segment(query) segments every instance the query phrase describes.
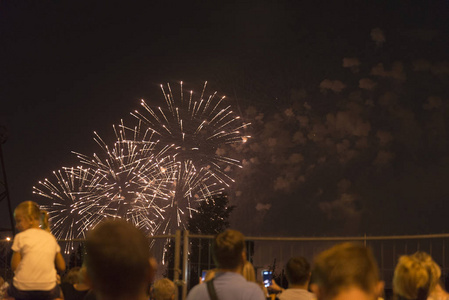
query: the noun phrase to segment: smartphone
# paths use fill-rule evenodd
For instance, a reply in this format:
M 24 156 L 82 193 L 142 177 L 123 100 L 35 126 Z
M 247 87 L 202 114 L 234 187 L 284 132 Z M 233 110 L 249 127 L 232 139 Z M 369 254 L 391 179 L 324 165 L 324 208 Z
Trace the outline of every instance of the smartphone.
M 209 270 L 203 270 L 202 273 L 202 280 L 204 283 L 206 275 L 208 271 Z
M 273 276 L 272 271 L 264 270 L 262 270 L 262 276 L 263 282 L 265 287 L 269 287 L 272 283 L 272 278 Z

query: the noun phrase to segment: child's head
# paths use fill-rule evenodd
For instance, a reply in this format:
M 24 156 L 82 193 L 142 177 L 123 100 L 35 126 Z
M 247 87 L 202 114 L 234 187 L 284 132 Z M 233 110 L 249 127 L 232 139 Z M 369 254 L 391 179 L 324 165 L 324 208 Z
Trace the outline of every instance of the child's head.
M 87 235 L 86 246 L 87 255 L 85 261 L 86 265 L 88 281 L 93 289 L 104 298 L 113 299 L 120 299 L 128 297 L 135 297 L 146 293 L 147 286 L 152 280 L 156 268 L 154 259 L 151 257 L 148 240 L 143 233 L 131 224 L 121 220 L 109 220 L 100 224 L 91 232 Z
M 16 223 L 16 227 L 19 231 L 23 231 L 32 228 L 38 228 L 40 227 L 45 230 L 49 231 L 48 216 L 47 212 L 40 210 L 38 204 L 32 201 L 26 201 L 19 204 L 16 208 L 14 212 L 14 216 Z

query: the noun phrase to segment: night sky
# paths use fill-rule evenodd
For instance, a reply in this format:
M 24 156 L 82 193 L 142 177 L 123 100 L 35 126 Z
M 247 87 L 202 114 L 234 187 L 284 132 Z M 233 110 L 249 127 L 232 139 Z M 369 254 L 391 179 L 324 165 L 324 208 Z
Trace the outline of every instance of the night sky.
M 99 150 L 92 139 L 94 130 L 109 142 L 115 141 L 111 125 L 130 117 L 129 112 L 139 108 L 140 99 L 160 105 L 163 99 L 159 85 L 169 82 L 175 87 L 181 79 L 187 88 L 200 91 L 205 80 L 209 82 L 208 91 L 226 95 L 244 120 L 253 124 L 247 132 L 253 137 L 249 142 L 233 148 L 229 154 L 242 161 L 243 169 L 232 174 L 237 181 L 228 191 L 231 203 L 237 206 L 231 218 L 232 226 L 249 235 L 361 235 L 433 233 L 448 232 L 449 183 L 449 1 L 219 1 L 160 1 L 129 2 L 97 1 L 2 1 L 0 5 L 0 125 L 6 126 L 9 137 L 3 148 L 12 205 L 34 198 L 31 188 L 58 168 L 80 164 L 71 151 L 89 154 Z M 1 228 L 9 226 L 6 201 L 1 201 Z

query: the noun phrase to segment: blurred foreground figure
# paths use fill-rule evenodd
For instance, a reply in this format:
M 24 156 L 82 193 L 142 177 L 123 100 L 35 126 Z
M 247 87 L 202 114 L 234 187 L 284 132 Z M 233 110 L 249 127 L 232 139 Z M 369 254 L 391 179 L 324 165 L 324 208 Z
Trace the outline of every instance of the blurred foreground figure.
M 6 282 L 2 276 L 0 276 L 0 299 L 4 299 L 3 298 L 9 285 L 7 281 Z
M 314 292 L 318 300 L 375 300 L 382 294 L 384 283 L 379 280 L 379 272 L 377 264 L 370 250 L 362 245 L 351 243 L 343 243 L 335 246 L 319 254 L 315 260 L 315 265 L 313 270 L 314 282 L 311 286 L 312 291 Z
M 75 267 L 71 269 L 65 276 L 62 283 L 60 285 L 64 298 L 64 300 L 83 300 L 88 293 L 90 288 L 86 285 L 84 276 L 85 270 L 79 267 Z
M 265 300 L 262 290 L 256 283 L 247 281 L 241 274 L 246 260 L 246 254 L 245 243 L 243 234 L 238 231 L 232 230 L 227 230 L 216 236 L 213 242 L 213 258 L 218 268 L 214 278 L 196 286 L 190 292 L 186 300 L 212 300 L 216 299 L 225 300 Z
M 86 247 L 87 254 L 86 258 L 87 280 L 95 293 L 97 299 L 102 300 L 123 300 L 121 299 L 134 300 L 147 299 L 147 288 L 150 282 L 153 280 L 156 269 L 156 263 L 150 254 L 148 240 L 143 233 L 132 225 L 122 220 L 109 220 L 100 224 L 87 236 Z

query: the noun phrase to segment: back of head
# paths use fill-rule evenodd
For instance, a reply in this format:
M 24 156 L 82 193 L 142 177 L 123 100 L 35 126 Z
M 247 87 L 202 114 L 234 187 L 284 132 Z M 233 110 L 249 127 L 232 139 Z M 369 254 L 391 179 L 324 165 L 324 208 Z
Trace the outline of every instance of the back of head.
M 40 227 L 45 230 L 50 231 L 48 220 L 48 213 L 45 211 L 40 209 L 39 205 L 35 202 L 31 201 L 24 201 L 19 204 L 15 209 L 14 214 L 20 213 L 24 217 L 31 220 L 35 220 L 39 221 Z
M 365 293 L 375 296 L 376 292 L 376 287 L 379 282 L 379 273 L 377 264 L 370 250 L 362 245 L 351 243 L 343 243 L 335 246 L 319 254 L 316 258 L 313 272 L 314 280 L 325 299 L 331 299 L 337 296 L 343 290 L 355 287 L 361 290 Z
M 245 249 L 245 241 L 244 236 L 241 232 L 234 230 L 229 229 L 221 233 L 216 236 L 213 243 L 213 257 L 216 264 L 219 268 L 224 269 L 235 269 L 241 265 L 243 265 L 243 259 L 242 254 Z
M 394 272 L 393 283 L 393 291 L 396 296 L 403 299 L 418 300 L 422 300 L 427 299 L 430 283 L 430 274 L 424 265 L 417 259 L 411 255 L 405 255 L 400 257 Z
M 287 262 L 285 270 L 286 270 L 286 276 L 288 281 L 290 285 L 304 285 L 309 279 L 311 270 L 310 265 L 304 257 L 293 257 Z
M 430 280 L 429 291 L 433 291 L 439 283 L 441 275 L 441 270 L 437 263 L 435 262 L 429 254 L 423 251 L 419 251 L 415 253 L 411 256 L 413 257 L 422 263 L 423 265 L 427 270 L 430 276 Z
M 80 277 L 79 279 L 80 271 L 81 267 L 73 267 L 75 268 L 71 268 L 64 277 L 62 282 L 66 282 L 72 284 L 72 285 L 80 282 Z
M 175 291 L 175 287 L 174 283 L 170 280 L 166 278 L 164 278 L 159 280 L 154 283 L 153 291 L 154 299 L 157 300 L 169 300 L 174 299 Z
M 111 299 L 120 299 L 126 296 L 135 296 L 144 291 L 151 280 L 152 271 L 150 265 L 150 259 L 149 244 L 147 239 L 142 232 L 132 225 L 122 220 L 109 220 L 98 225 L 93 231 L 88 234 L 86 242 L 86 252 L 87 250 L 86 262 L 87 274 L 92 284 L 93 289 L 98 293 Z
M 39 220 L 40 216 L 40 209 L 36 202 L 30 201 L 25 201 L 23 202 L 22 202 L 16 207 L 14 212 L 15 214 L 20 213 L 25 217 L 27 218 Z

